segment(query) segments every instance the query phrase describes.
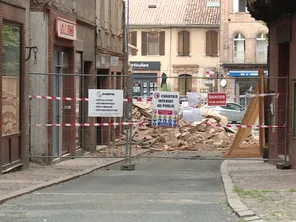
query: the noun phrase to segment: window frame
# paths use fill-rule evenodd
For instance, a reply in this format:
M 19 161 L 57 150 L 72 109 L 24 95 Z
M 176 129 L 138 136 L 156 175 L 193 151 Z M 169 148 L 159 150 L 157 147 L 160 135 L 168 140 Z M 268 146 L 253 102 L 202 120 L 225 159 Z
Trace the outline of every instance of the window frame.
M 233 13 L 243 13 L 248 12 L 248 10 L 246 6 L 245 7 L 244 11 L 240 11 L 240 1 L 245 1 L 245 6 L 247 2 L 246 0 L 233 0 L 233 10 L 232 8 Z
M 18 132 L 14 132 L 7 134 L 3 134 L 3 128 L 2 131 L 2 137 L 7 137 L 16 135 L 20 135 L 22 132 L 22 123 L 23 125 L 22 118 L 23 103 L 22 98 L 23 88 L 22 81 L 24 73 L 24 56 L 22 50 L 24 46 L 24 40 L 23 42 L 24 35 L 23 37 L 24 33 L 23 25 L 17 22 L 10 21 L 5 19 L 4 18 L 1 24 L 2 34 L 1 32 L 2 44 L 2 72 L 1 76 L 2 80 L 1 79 L 2 84 L 1 86 L 3 92 L 3 78 L 5 75 L 4 70 L 4 66 L 3 61 L 4 63 L 4 58 L 3 49 L 4 51 L 3 42 L 4 42 L 3 37 L 3 26 L 5 25 L 12 26 L 18 28 L 19 32 L 19 67 L 18 84 L 19 89 L 19 93 L 20 94 L 15 96 L 19 99 L 18 100 L 11 101 L 13 102 L 18 101 L 18 123 L 17 128 L 18 126 Z M 2 122 L 4 122 L 3 117 L 3 105 L 4 100 L 2 100 L 2 105 L 1 103 L 2 109 L 2 114 L 1 112 L 2 118 Z M 2 91 L 2 95 L 3 97 L 3 93 Z
M 147 32 L 147 55 L 149 55 L 154 56 L 159 55 L 160 39 L 159 40 L 160 35 L 159 37 L 160 33 L 158 32 Z M 157 48 L 157 52 L 153 53 L 150 53 L 150 42 L 151 39 L 155 41 L 151 41 L 154 44 L 156 43 L 155 39 L 156 40 L 157 38 Z M 157 37 L 152 37 L 149 35 L 157 35 Z M 155 45 L 153 45 L 153 47 L 154 49 Z
M 267 54 L 268 48 L 267 50 L 268 45 L 267 43 L 266 34 L 263 32 L 261 32 L 257 34 L 256 37 L 256 62 L 259 62 L 264 60 L 259 58 L 261 57 L 257 55 L 260 53 L 264 54 L 264 57 L 266 54 L 266 63 L 267 61 Z M 258 48 L 259 42 L 265 42 L 265 49 L 263 51 L 259 51 Z
M 244 35 L 240 32 L 236 33 L 233 37 L 233 60 L 236 64 L 235 59 L 235 52 L 238 52 L 238 50 L 236 50 L 237 46 L 236 47 L 236 42 L 243 41 L 244 43 L 244 48 L 243 53 L 244 51 L 244 57 L 242 62 L 243 64 L 245 60 L 246 46 L 246 40 L 245 35 Z M 238 36 L 238 38 L 235 37 Z M 237 53 L 236 56 L 237 58 Z M 239 63 L 241 63 L 240 61 Z

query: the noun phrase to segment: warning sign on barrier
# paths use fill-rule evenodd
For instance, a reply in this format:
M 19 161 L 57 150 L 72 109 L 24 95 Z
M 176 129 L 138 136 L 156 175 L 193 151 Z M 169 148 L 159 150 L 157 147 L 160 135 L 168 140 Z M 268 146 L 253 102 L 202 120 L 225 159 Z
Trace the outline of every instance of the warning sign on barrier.
M 88 115 L 91 117 L 122 117 L 123 115 L 123 90 L 95 89 L 89 89 Z
M 155 92 L 153 93 L 152 106 L 152 126 L 157 127 L 177 127 L 178 123 L 179 101 L 179 92 Z
M 208 106 L 226 106 L 226 101 L 227 97 L 226 93 L 208 93 Z

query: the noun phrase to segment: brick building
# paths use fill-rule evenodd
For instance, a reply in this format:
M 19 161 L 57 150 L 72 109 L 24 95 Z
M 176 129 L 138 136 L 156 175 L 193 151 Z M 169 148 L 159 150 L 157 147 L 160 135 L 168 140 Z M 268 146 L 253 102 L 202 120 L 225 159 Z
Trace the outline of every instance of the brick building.
M 29 158 L 28 153 L 29 148 L 28 143 L 28 138 L 29 129 L 27 124 L 28 122 L 28 104 L 29 100 L 28 93 L 28 73 L 27 54 L 26 47 L 29 47 L 29 22 L 30 0 L 0 0 L 0 31 L 1 29 L 0 41 L 1 51 L 0 51 L 1 101 L 1 118 L 2 126 L 0 146 L 0 174 L 18 167 L 28 167 Z M 8 98 L 13 98 L 12 100 Z
M 31 95 L 46 95 L 62 97 L 88 98 L 88 89 L 95 88 L 122 88 L 123 84 L 122 78 L 111 78 L 111 75 L 120 75 L 122 71 L 123 57 L 123 12 L 124 6 L 122 0 L 104 0 L 88 0 L 87 4 L 82 0 L 56 0 L 36 1 L 32 0 L 30 17 L 31 23 L 31 43 L 39 48 L 37 64 L 31 63 L 30 91 Z M 98 145 L 107 144 L 120 134 L 120 128 L 96 127 L 31 127 L 30 146 L 31 156 L 39 156 L 33 160 L 45 162 L 49 164 L 60 158 L 47 158 L 41 159 L 40 156 L 82 155 L 83 151 L 95 151 Z M 88 102 L 76 101 L 45 101 L 31 99 L 30 120 L 31 124 L 50 123 L 76 123 L 121 121 L 117 119 L 101 118 L 88 118 Z
M 251 87 L 254 89 L 258 81 L 254 79 L 246 78 L 252 76 L 258 76 L 257 70 L 260 68 L 267 69 L 267 44 L 266 35 L 268 31 L 267 27 L 261 22 L 255 20 L 249 13 L 246 7 L 246 0 L 221 0 L 221 20 L 220 31 L 221 35 L 220 42 L 220 62 L 221 68 L 220 73 L 224 76 L 229 77 L 234 79 L 226 79 L 227 84 L 225 88 L 221 87 L 220 90 L 226 92 L 231 95 L 238 95 L 245 94 Z M 246 105 L 244 99 L 235 101 L 242 105 Z
M 273 115 L 270 115 L 269 120 L 270 124 L 280 125 L 287 124 L 287 135 L 284 129 L 275 129 L 269 131 L 269 140 L 268 145 L 270 158 L 276 158 L 285 153 L 285 147 L 293 168 L 296 168 L 296 62 L 295 64 L 296 56 L 296 4 L 295 0 L 288 0 L 284 2 L 273 0 L 248 0 L 248 8 L 251 14 L 255 19 L 264 21 L 268 24 L 269 32 L 269 76 L 274 77 L 284 77 L 289 79 L 269 79 L 269 91 L 281 93 L 280 99 L 275 101 L 271 101 L 274 105 Z
M 123 74 L 124 55 L 123 51 L 124 39 L 124 27 L 125 21 L 123 15 L 124 15 L 125 5 L 123 0 L 104 0 L 106 1 L 96 0 L 97 4 L 96 15 L 96 24 L 97 28 L 96 33 L 96 61 L 95 68 L 98 75 L 95 88 L 106 89 L 124 89 L 124 78 L 119 76 Z M 97 127 L 96 136 L 97 145 L 105 144 L 109 144 L 110 141 L 114 141 L 116 137 L 118 138 L 122 130 L 122 127 Z M 119 122 L 123 120 L 120 118 L 97 118 L 96 122 Z M 115 76 L 117 77 L 110 78 L 110 76 Z

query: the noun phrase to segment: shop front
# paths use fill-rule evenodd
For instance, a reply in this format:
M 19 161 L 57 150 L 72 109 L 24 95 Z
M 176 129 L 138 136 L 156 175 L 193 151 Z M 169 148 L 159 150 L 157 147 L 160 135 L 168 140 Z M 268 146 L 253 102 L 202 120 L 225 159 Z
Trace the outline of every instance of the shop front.
M 28 95 L 26 92 L 26 65 L 25 61 L 26 57 L 25 51 L 27 38 L 25 29 L 26 25 L 26 9 L 25 7 L 9 5 L 2 2 L 0 2 L 0 28 L 1 32 L 0 45 L 1 47 L 0 56 L 1 94 L 1 108 L 2 112 L 1 119 L 2 124 L 0 147 L 0 174 L 28 163 L 28 159 L 26 156 L 26 139 L 25 135 L 27 127 L 27 109 Z M 25 0 L 23 3 L 26 4 Z
M 48 33 L 49 37 L 48 39 L 49 55 L 53 55 L 49 59 L 49 73 L 55 73 L 52 78 L 48 78 L 48 83 L 49 95 L 52 95 L 60 97 L 75 97 L 75 84 L 75 75 L 69 75 L 75 73 L 75 41 L 77 38 L 77 26 L 76 19 L 71 17 L 62 16 L 56 11 L 52 10 L 49 14 L 49 18 L 48 27 L 49 31 Z M 60 156 L 75 152 L 76 140 L 75 141 L 76 129 L 74 128 L 60 127 L 54 127 L 49 129 L 48 134 L 52 141 L 48 151 L 50 156 Z M 49 108 L 52 112 L 48 113 L 48 118 L 50 123 L 71 123 L 76 122 L 77 116 L 75 101 L 70 101 L 66 100 L 64 101 L 56 101 L 49 104 Z
M 151 97 L 153 92 L 153 91 L 157 91 L 158 87 L 160 87 L 161 78 L 160 77 L 160 69 L 161 65 L 160 62 L 130 62 L 132 67 L 133 75 L 133 97 L 137 98 L 142 97 Z
M 233 90 L 234 88 L 232 96 L 233 95 L 243 95 L 254 94 L 257 85 L 259 81 L 259 79 L 253 77 L 258 77 L 258 71 L 251 71 L 239 70 L 237 71 L 229 71 L 229 76 L 234 78 L 233 79 L 233 84 L 234 82 Z M 235 102 L 245 107 L 247 107 L 249 103 L 249 99 L 243 98 L 234 98 Z M 267 70 L 266 72 L 265 70 L 265 74 L 268 74 Z

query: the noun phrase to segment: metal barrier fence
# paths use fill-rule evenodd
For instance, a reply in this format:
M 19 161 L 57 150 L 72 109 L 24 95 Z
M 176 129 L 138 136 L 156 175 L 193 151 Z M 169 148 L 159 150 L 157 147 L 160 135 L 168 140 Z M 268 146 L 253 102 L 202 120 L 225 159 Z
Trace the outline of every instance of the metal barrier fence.
M 286 88 L 282 87 L 279 91 L 272 91 L 258 94 L 256 90 L 259 80 L 264 80 L 267 85 L 277 81 L 282 81 L 283 85 L 287 85 L 287 78 L 258 77 L 238 78 L 226 77 L 222 79 L 215 77 L 209 78 L 189 76 L 169 77 L 157 77 L 149 78 L 139 76 L 103 73 L 99 74 L 84 74 L 80 73 L 70 74 L 63 74 L 61 69 L 59 73 L 31 73 L 30 98 L 30 114 L 29 118 L 30 132 L 30 158 L 48 163 L 61 158 L 124 158 L 129 160 L 142 150 L 136 147 L 143 146 L 133 140 L 136 129 L 143 125 L 151 127 L 154 121 L 146 116 L 145 121 L 137 120 L 135 115 L 140 113 L 133 110 L 133 104 L 148 104 L 148 116 L 152 114 L 151 105 L 154 92 L 177 92 L 179 96 L 178 102 L 182 112 L 182 103 L 188 101 L 188 93 L 197 92 L 199 102 L 195 108 L 207 105 L 208 94 L 212 92 L 226 93 L 227 101 L 233 103 L 233 112 L 247 110 L 252 98 L 265 98 L 265 125 L 259 123 L 242 125 L 238 119 L 232 123 L 196 123 L 194 126 L 235 129 L 246 128 L 259 129 L 264 128 L 268 144 L 273 140 L 269 136 L 269 131 L 276 131 L 277 135 L 287 135 L 287 116 L 281 117 L 278 112 L 281 108 L 287 110 L 287 95 Z M 97 89 L 109 91 L 118 90 L 123 90 L 123 114 L 115 117 L 105 116 L 89 116 L 90 101 L 89 89 Z M 277 147 L 287 156 L 287 140 L 277 141 L 273 145 Z M 94 153 L 86 156 L 82 153 L 86 151 Z M 110 148 L 103 149 L 102 145 L 106 145 Z M 225 109 L 232 107 L 221 107 Z M 141 157 L 152 157 L 143 155 Z

